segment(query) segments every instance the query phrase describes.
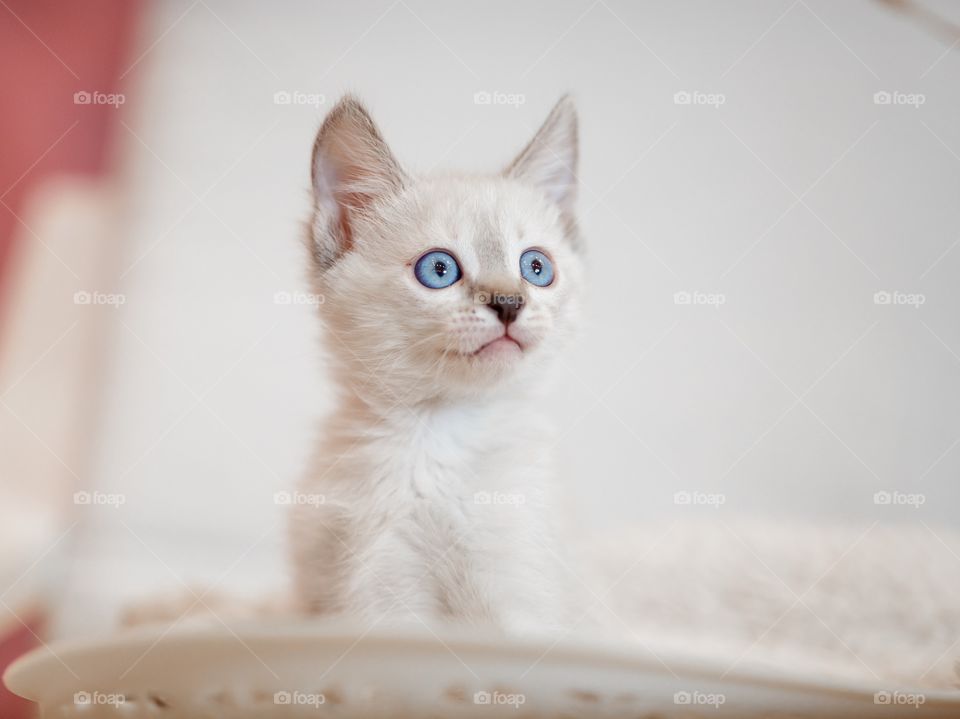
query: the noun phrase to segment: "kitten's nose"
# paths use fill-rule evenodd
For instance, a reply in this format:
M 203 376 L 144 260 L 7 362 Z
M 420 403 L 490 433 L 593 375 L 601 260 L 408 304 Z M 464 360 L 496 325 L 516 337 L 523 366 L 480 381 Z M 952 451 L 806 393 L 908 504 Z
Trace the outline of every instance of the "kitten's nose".
M 522 308 L 524 303 L 524 298 L 522 294 L 516 293 L 496 293 L 491 293 L 487 305 L 497 313 L 499 319 L 507 326 L 514 321 Z

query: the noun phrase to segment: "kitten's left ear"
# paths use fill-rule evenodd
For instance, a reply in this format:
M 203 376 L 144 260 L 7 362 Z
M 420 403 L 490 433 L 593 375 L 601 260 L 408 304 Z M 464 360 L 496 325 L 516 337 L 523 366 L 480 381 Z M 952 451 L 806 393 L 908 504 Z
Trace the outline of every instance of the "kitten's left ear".
M 572 98 L 566 94 L 557 103 L 533 139 L 506 170 L 506 175 L 537 186 L 564 210 L 572 212 L 577 192 L 578 142 L 578 124 L 576 111 Z
M 371 211 L 379 201 L 402 190 L 407 179 L 367 111 L 355 97 L 347 95 L 330 111 L 318 133 L 314 146 L 311 165 L 315 212 L 312 228 L 313 254 L 321 268 L 325 269 L 352 247 L 355 221 Z

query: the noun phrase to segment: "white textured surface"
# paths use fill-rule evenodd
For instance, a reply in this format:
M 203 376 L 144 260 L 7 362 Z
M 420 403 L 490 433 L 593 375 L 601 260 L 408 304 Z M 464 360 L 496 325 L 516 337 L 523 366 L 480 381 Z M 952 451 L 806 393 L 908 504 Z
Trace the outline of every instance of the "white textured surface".
M 582 628 L 593 622 L 642 644 L 713 655 L 727 673 L 752 665 L 767 665 L 795 675 L 811 674 L 849 681 L 876 682 L 889 689 L 898 686 L 960 688 L 960 572 L 956 565 L 960 544 L 959 533 L 940 529 L 936 535 L 925 527 L 870 525 L 849 527 L 763 522 L 678 522 L 611 533 L 593 544 L 585 556 L 584 583 L 592 589 Z
M 381 627 L 280 624 L 269 627 L 242 625 L 232 634 L 220 628 L 163 634 L 156 627 L 94 643 L 59 643 L 53 651 L 78 671 L 71 673 L 47 651 L 42 651 L 13 667 L 6 677 L 15 691 L 42 702 L 45 717 L 162 717 L 184 719 L 207 716 L 229 719 L 332 716 L 337 717 L 561 717 L 580 716 L 635 719 L 721 717 L 755 718 L 775 716 L 866 719 L 916 716 L 918 702 L 924 717 L 953 717 L 960 706 L 960 694 L 903 689 L 896 694 L 914 701 L 878 702 L 879 694 L 894 695 L 882 682 L 854 682 L 799 670 L 789 674 L 752 667 L 724 673 L 724 666 L 690 653 L 665 653 L 666 660 L 634 647 L 595 641 L 507 640 L 487 632 L 462 632 L 443 627 Z M 77 695 L 88 702 L 77 707 Z

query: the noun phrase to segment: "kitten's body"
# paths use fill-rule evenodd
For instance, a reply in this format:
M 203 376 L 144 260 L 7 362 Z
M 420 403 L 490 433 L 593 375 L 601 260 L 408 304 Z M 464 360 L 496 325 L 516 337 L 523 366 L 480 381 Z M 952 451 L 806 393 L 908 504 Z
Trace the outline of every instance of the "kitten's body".
M 326 425 L 327 432 L 301 490 L 324 496 L 322 506 L 301 505 L 294 523 L 299 591 L 312 611 L 419 620 L 442 617 L 492 623 L 519 629 L 560 623 L 556 548 L 546 506 L 549 479 L 542 468 L 518 464 L 519 457 L 529 459 L 529 447 L 542 447 L 548 434 L 543 422 L 524 406 L 528 398 L 502 397 L 376 410 L 353 398 L 348 399 Z
M 316 291 L 326 298 L 321 308 L 341 401 L 322 429 L 320 444 L 300 489 L 314 500 L 295 506 L 291 526 L 297 594 L 307 611 L 410 620 L 453 619 L 524 630 L 558 626 L 564 615 L 560 551 L 550 524 L 550 431 L 539 411 L 551 360 L 572 328 L 582 268 L 572 204 L 576 158 L 576 121 L 570 101 L 561 101 L 533 142 L 501 176 L 411 178 L 399 169 L 366 113 L 349 98 L 330 114 L 319 135 L 314 156 L 315 213 L 308 239 Z M 413 277 L 416 258 L 437 247 L 455 256 L 464 276 L 444 290 L 425 287 Z M 551 286 L 534 286 L 521 278 L 519 257 L 532 246 L 545 252 L 557 267 Z M 492 297 L 509 297 L 516 314 L 506 314 Z

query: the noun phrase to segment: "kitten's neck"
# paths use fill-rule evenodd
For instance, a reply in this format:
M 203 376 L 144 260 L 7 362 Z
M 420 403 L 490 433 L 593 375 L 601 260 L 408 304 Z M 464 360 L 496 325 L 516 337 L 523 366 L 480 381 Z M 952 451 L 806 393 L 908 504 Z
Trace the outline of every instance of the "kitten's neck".
M 477 464 L 498 460 L 519 465 L 527 461 L 534 450 L 541 451 L 550 446 L 551 428 L 538 408 L 542 404 L 534 391 L 518 391 L 515 387 L 513 391 L 495 391 L 471 397 L 435 397 L 406 403 L 400 397 L 373 399 L 351 391 L 344 395 L 338 410 L 328 419 L 328 429 L 351 446 L 368 449 L 373 453 L 387 452 L 395 458 L 398 468 L 405 463 L 415 464 L 423 460 L 434 461 L 450 468 L 467 467 L 472 475 Z
M 478 412 L 495 414 L 502 411 L 521 412 L 529 411 L 541 404 L 551 382 L 549 370 L 541 365 L 531 367 L 511 378 L 498 382 L 495 386 L 457 390 L 439 386 L 428 378 L 417 376 L 382 379 L 369 372 L 357 374 L 354 363 L 343 361 L 335 365 L 335 376 L 340 389 L 340 411 L 351 415 L 359 413 L 369 417 L 374 421 L 388 421 L 396 415 L 458 413 L 472 414 Z
M 378 425 L 387 430 L 394 429 L 399 431 L 411 422 L 477 422 L 505 424 L 508 417 L 521 415 L 528 416 L 538 414 L 535 409 L 539 400 L 535 393 L 520 391 L 516 388 L 509 388 L 476 395 L 452 396 L 407 397 L 401 392 L 357 392 L 349 389 L 342 396 L 334 418 L 339 422 L 361 425 Z

